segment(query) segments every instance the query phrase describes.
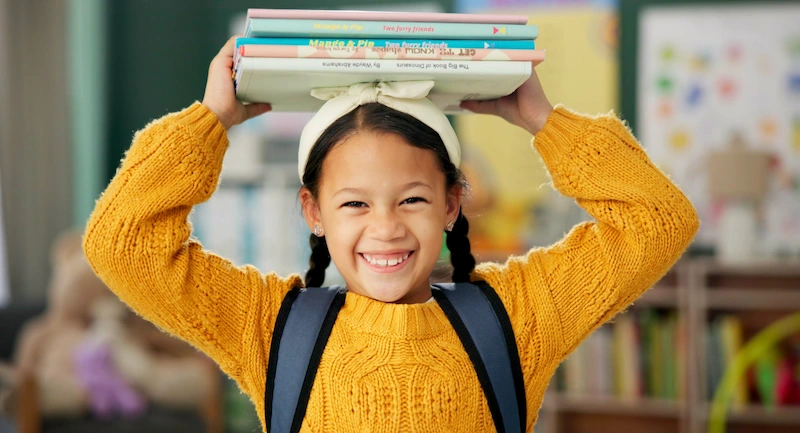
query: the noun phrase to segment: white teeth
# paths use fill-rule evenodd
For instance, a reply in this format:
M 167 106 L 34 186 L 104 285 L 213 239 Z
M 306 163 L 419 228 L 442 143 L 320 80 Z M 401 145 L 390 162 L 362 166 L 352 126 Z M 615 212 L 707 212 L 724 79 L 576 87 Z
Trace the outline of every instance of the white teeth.
M 401 257 L 389 259 L 378 259 L 371 256 L 362 254 L 363 257 L 371 264 L 376 266 L 387 267 L 395 266 L 403 262 L 409 257 L 410 253 L 408 253 Z

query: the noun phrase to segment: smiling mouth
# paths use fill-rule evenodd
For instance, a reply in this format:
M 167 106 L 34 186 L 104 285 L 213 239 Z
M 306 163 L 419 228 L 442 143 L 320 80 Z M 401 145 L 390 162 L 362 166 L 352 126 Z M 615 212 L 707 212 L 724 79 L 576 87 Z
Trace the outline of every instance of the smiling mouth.
M 359 253 L 360 256 L 370 265 L 374 267 L 390 269 L 399 267 L 413 255 L 414 250 L 403 253 L 391 254 L 371 254 Z

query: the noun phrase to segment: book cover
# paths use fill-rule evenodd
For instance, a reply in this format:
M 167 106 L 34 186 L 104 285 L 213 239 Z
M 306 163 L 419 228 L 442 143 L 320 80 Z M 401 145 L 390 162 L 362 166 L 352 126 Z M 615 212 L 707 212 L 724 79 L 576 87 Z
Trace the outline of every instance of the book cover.
M 435 13 L 380 11 L 330 10 L 271 9 L 264 9 L 252 8 L 247 11 L 247 18 L 292 19 L 319 20 L 379 21 L 410 22 L 440 22 L 463 23 L 510 24 L 525 24 L 529 21 L 526 15 L 446 13 Z
M 706 360 L 707 370 L 706 382 L 707 386 L 707 399 L 712 400 L 717 387 L 721 379 L 722 375 L 723 362 L 720 355 L 718 340 L 718 332 L 715 322 L 711 322 L 705 329 L 706 352 L 707 356 Z
M 591 354 L 590 362 L 592 366 L 591 374 L 594 380 L 594 390 L 595 394 L 604 395 L 611 395 L 613 391 L 613 367 L 611 363 L 611 327 L 604 326 L 593 333 L 593 346 Z
M 259 18 L 248 20 L 244 37 L 349 37 L 377 38 L 396 37 L 412 39 L 428 38 L 457 39 L 536 39 L 539 30 L 536 26 L 520 25 L 461 23 L 437 23 L 405 22 L 316 20 L 284 20 Z
M 585 344 L 581 344 L 563 361 L 564 369 L 564 373 L 566 392 L 570 394 L 579 395 L 585 395 L 588 389 L 587 355 L 588 349 Z
M 294 111 L 305 112 L 318 110 L 324 102 L 310 95 L 312 88 L 341 87 L 363 82 L 432 80 L 436 83 L 428 97 L 446 113 L 464 113 L 458 104 L 463 100 L 482 100 L 498 98 L 510 94 L 529 78 L 533 67 L 532 62 L 473 62 L 434 60 L 416 61 L 412 60 L 294 59 L 282 59 L 247 57 L 240 57 L 236 67 L 235 76 L 236 94 L 239 99 L 248 102 L 271 102 L 274 111 Z
M 271 38 L 237 38 L 236 46 L 251 45 L 286 45 L 328 47 L 406 48 L 438 48 L 491 49 L 514 49 L 531 50 L 535 49 L 535 42 L 529 39 L 525 40 L 451 39 L 353 39 L 345 38 L 341 39 L 331 38 Z
M 624 384 L 623 377 L 626 366 L 624 365 L 623 348 L 623 341 L 622 328 L 618 321 L 613 324 L 612 329 L 611 341 L 612 347 L 613 384 L 613 394 L 617 396 L 622 396 L 624 393 Z
M 676 356 L 676 375 L 677 379 L 676 388 L 676 399 L 681 400 L 685 400 L 687 396 L 687 373 L 686 369 L 687 361 L 687 330 L 685 318 L 680 314 L 677 321 L 676 338 L 675 358 Z
M 756 388 L 762 405 L 767 408 L 774 408 L 776 405 L 776 393 L 778 377 L 778 372 L 782 357 L 782 355 L 778 349 L 772 347 L 758 355 L 754 364 L 754 368 L 756 383 Z
M 662 327 L 661 335 L 663 348 L 662 353 L 664 358 L 662 375 L 664 376 L 663 383 L 663 388 L 660 397 L 671 400 L 674 400 L 676 396 L 676 377 L 675 366 L 676 362 L 675 351 L 675 342 L 676 316 L 674 312 L 670 312 L 662 321 L 661 327 Z
M 737 316 L 724 316 L 721 320 L 720 327 L 722 348 L 722 356 L 724 360 L 725 369 L 727 369 L 732 363 L 743 344 L 743 333 L 741 321 Z M 743 408 L 748 403 L 747 388 L 744 381 L 739 381 L 732 396 L 732 407 Z
M 616 372 L 620 375 L 617 380 L 617 386 L 618 396 L 628 399 L 634 399 L 642 395 L 642 390 L 641 371 L 639 357 L 640 346 L 639 341 L 639 333 L 637 330 L 637 325 L 629 314 L 623 314 L 615 321 L 614 331 L 616 339 L 615 350 L 615 358 L 617 362 Z
M 531 61 L 537 64 L 544 60 L 545 51 L 539 50 L 468 49 L 440 48 L 375 48 L 353 47 L 321 47 L 278 45 L 243 45 L 238 48 L 237 55 L 244 57 L 299 58 L 340 59 L 380 59 L 403 60 L 449 60 L 472 61 Z
M 661 382 L 662 376 L 661 372 L 663 359 L 659 343 L 658 322 L 658 317 L 654 310 L 649 309 L 643 311 L 639 317 L 641 333 L 641 349 L 642 365 L 644 366 L 645 392 L 647 396 L 655 396 L 659 394 L 662 387 Z

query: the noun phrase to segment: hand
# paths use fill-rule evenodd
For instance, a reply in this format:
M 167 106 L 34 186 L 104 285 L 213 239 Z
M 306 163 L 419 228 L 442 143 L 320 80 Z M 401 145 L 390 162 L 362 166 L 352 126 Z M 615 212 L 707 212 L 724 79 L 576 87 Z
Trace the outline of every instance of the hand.
M 255 117 L 271 110 L 271 105 L 264 103 L 253 103 L 245 105 L 236 98 L 232 76 L 233 58 L 235 50 L 235 40 L 237 36 L 230 38 L 211 62 L 203 101 L 204 105 L 214 112 L 226 130 L 251 118 Z
M 492 114 L 501 117 L 511 123 L 525 129 L 535 136 L 542 129 L 553 108 L 547 99 L 534 68 L 533 69 L 530 78 L 511 94 L 498 99 L 483 101 L 463 101 L 460 107 L 481 114 Z

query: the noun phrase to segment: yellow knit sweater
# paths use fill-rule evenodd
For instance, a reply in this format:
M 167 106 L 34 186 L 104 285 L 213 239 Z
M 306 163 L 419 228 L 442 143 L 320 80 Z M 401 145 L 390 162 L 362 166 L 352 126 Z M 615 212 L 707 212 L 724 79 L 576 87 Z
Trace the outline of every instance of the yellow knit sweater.
M 690 202 L 652 163 L 622 122 L 611 114 L 589 118 L 558 106 L 533 141 L 559 192 L 574 199 L 598 221 L 577 225 L 563 240 L 547 248 L 535 248 L 523 256 L 510 258 L 505 264 L 480 263 L 471 278 L 486 280 L 497 292 L 509 314 L 521 357 L 528 407 L 527 431 L 531 433 L 547 386 L 558 364 L 592 331 L 627 306 L 665 274 L 692 240 L 700 223 Z M 228 142 L 224 128 L 206 107 L 196 103 L 182 112 L 166 115 L 137 133 L 120 169 L 96 205 L 85 233 L 84 250 L 95 271 L 126 304 L 161 328 L 188 341 L 213 358 L 252 400 L 263 425 L 266 369 L 273 325 L 285 292 L 304 283 L 297 274 L 285 278 L 247 266 L 238 267 L 208 251 L 190 237 L 192 229 L 186 219 L 193 206 L 207 200 L 215 191 Z M 320 363 L 301 432 L 495 432 L 490 412 L 472 364 L 442 310 L 436 302 L 406 305 L 384 303 L 349 292 Z

